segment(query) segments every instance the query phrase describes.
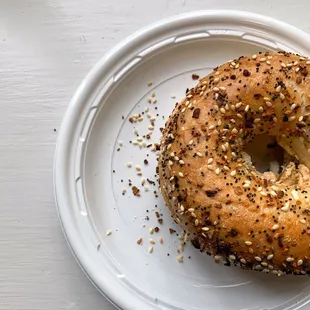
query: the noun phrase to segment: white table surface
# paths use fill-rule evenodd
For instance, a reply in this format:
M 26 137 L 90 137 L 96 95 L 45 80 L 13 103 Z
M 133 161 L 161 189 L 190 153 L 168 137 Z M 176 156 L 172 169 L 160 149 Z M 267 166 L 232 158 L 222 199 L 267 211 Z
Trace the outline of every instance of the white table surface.
M 157 0 L 0 0 L 0 130 L 1 134 L 0 147 L 0 197 L 1 205 L 0 228 L 0 309 L 34 310 L 41 309 L 56 310 L 60 309 L 73 310 L 110 310 L 115 309 L 107 300 L 98 293 L 80 269 L 68 248 L 59 224 L 54 202 L 52 176 L 54 152 L 58 129 L 67 106 L 76 88 L 93 65 L 100 59 L 102 55 L 118 42 L 139 28 L 164 17 L 179 13 L 202 9 L 242 9 L 264 14 L 283 20 L 310 33 L 310 1 L 302 0 Z

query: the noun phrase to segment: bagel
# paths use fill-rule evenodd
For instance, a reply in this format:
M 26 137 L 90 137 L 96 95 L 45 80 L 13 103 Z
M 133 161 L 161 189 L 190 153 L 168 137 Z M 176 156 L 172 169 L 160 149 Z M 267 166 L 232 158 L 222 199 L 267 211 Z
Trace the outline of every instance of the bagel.
M 247 269 L 280 275 L 285 274 L 310 275 L 310 210 L 309 206 L 310 192 L 310 78 L 310 62 L 307 58 L 287 52 L 273 53 L 266 52 L 248 56 L 243 56 L 216 68 L 208 75 L 200 80 L 197 86 L 188 91 L 185 98 L 177 104 L 165 125 L 160 144 L 158 167 L 160 190 L 175 222 L 184 230 L 194 247 L 214 257 L 216 262 L 222 261 L 227 265 L 234 265 Z M 243 152 L 245 148 L 255 137 L 263 134 L 274 137 L 285 153 L 286 161 L 279 176 L 272 172 L 264 173 L 259 172 Z

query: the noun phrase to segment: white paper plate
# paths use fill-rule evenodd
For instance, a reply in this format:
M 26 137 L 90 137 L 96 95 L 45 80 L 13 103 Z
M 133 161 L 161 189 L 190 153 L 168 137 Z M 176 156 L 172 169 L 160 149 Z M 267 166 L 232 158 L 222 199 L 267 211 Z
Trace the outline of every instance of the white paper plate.
M 179 242 L 176 234 L 170 235 L 169 228 L 174 226 L 161 198 L 155 198 L 153 191 L 158 187 L 149 184 L 149 192 L 145 192 L 135 169 L 126 167 L 127 160 L 142 167 L 144 177 L 155 181 L 156 156 L 149 148 L 140 148 L 128 142 L 136 139 L 134 127 L 138 129 L 140 136 L 147 133 L 150 122 L 145 113 L 143 121 L 131 124 L 128 120 L 131 115 L 141 113 L 148 107 L 152 116 L 158 113 L 154 133 L 150 141 L 158 142 L 160 135 L 159 128 L 164 125 L 163 115 L 167 118 L 175 103 L 184 96 L 186 87 L 193 87 L 192 72 L 202 76 L 208 73 L 213 67 L 237 56 L 264 50 L 286 50 L 310 55 L 310 37 L 301 31 L 279 21 L 250 13 L 231 11 L 205 11 L 181 15 L 159 22 L 136 33 L 117 46 L 96 65 L 79 87 L 66 113 L 59 136 L 54 171 L 55 195 L 63 228 L 73 252 L 81 266 L 92 281 L 114 304 L 123 309 L 187 309 L 299 309 L 309 302 L 309 279 L 288 276 L 279 278 L 273 275 L 249 272 L 214 264 L 213 259 L 199 252 L 189 245 L 185 247 L 183 264 L 176 261 Z M 128 185 L 128 178 L 141 190 L 141 197 L 134 197 Z M 156 241 L 153 254 L 148 253 L 150 237 Z M 149 104 L 147 99 L 156 91 L 157 104 Z M 155 210 L 163 214 L 163 225 L 158 225 Z M 150 235 L 149 227 L 160 227 L 160 232 Z M 142 245 L 137 245 L 136 240 L 140 237 L 144 238 Z M 122 187 L 127 187 L 127 193 L 122 195 Z M 105 235 L 107 230 L 113 231 L 110 236 Z M 158 241 L 161 236 L 164 241 L 162 245 Z M 149 164 L 143 165 L 146 157 Z M 123 146 L 117 144 L 121 139 Z

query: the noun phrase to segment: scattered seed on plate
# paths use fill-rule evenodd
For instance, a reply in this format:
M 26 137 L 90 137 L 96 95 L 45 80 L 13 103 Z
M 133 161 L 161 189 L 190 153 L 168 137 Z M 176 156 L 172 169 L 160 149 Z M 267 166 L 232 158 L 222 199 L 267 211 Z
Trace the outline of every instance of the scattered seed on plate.
M 154 248 L 152 247 L 154 246 L 150 246 L 148 250 L 149 253 L 153 253 Z
M 185 260 L 184 259 L 183 255 L 179 255 L 178 257 L 177 255 L 177 260 L 180 264 L 181 263 Z
M 132 167 L 132 163 L 131 162 L 127 162 L 127 167 L 130 168 Z
M 143 240 L 144 239 L 140 238 L 137 240 L 137 244 L 140 245 L 141 245 Z
M 109 236 L 113 233 L 112 232 L 111 230 L 107 230 L 106 233 L 107 236 Z

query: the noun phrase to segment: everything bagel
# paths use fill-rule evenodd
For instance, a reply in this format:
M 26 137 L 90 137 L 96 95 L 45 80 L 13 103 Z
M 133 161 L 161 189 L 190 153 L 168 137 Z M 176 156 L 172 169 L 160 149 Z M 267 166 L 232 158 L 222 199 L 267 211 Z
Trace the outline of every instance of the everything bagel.
M 197 86 L 187 92 L 186 98 L 177 105 L 166 124 L 161 141 L 159 156 L 159 176 L 161 192 L 174 220 L 182 227 L 195 247 L 208 254 L 214 256 L 216 261 L 223 260 L 226 264 L 276 274 L 310 274 L 310 135 L 310 81 L 309 77 L 310 61 L 306 58 L 290 53 L 267 53 L 241 57 L 216 68 L 207 76 L 200 80 Z M 262 134 L 274 137 L 286 153 L 286 161 L 279 176 L 271 172 L 261 174 L 243 154 L 245 148 L 255 137 Z

